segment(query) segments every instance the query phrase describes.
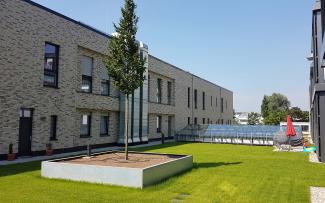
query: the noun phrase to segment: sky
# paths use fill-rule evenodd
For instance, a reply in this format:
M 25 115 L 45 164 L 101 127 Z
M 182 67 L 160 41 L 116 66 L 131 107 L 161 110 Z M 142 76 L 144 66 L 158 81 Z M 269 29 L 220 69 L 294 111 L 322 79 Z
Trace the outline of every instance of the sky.
M 149 46 L 150 54 L 230 90 L 234 92 L 234 108 L 236 112 L 259 112 L 263 96 L 270 95 L 274 92 L 286 95 L 290 101 L 292 106 L 297 106 L 304 110 L 309 110 L 308 90 L 309 86 L 309 63 L 305 58 L 310 54 L 311 42 L 311 20 L 313 0 L 274 0 L 270 1 L 252 0 L 238 0 L 234 1 L 224 0 L 136 0 L 137 6 L 137 14 L 139 18 L 137 38 Z M 33 0 L 36 2 L 60 13 L 108 33 L 114 33 L 113 22 L 118 23 L 120 16 L 120 9 L 123 5 L 124 0 Z

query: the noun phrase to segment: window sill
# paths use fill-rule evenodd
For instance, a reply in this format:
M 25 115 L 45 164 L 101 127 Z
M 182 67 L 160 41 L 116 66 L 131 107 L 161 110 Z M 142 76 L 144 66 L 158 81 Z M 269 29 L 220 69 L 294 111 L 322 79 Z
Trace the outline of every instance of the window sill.
M 51 85 L 43 84 L 43 87 L 57 89 L 61 89 L 57 86 Z
M 80 135 L 80 138 L 91 138 L 93 136 L 87 135 Z

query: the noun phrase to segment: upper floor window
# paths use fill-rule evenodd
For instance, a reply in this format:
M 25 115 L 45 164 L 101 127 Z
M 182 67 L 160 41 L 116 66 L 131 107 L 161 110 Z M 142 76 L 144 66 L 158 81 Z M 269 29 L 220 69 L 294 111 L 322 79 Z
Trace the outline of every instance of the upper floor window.
M 110 92 L 110 82 L 109 77 L 107 71 L 107 69 L 105 68 L 103 68 L 101 74 L 101 95 L 103 95 L 108 96 Z
M 58 87 L 58 72 L 59 52 L 59 47 L 60 46 L 49 43 L 45 43 L 45 49 L 44 68 L 44 78 L 43 82 L 44 86 Z
M 218 105 L 218 98 L 216 96 L 216 108 Z
M 190 125 L 190 117 L 187 118 L 188 122 L 188 125 Z
M 224 100 L 225 99 L 221 98 L 221 113 L 225 112 L 224 111 Z
M 202 109 L 205 110 L 205 92 L 202 92 Z
M 161 103 L 162 101 L 162 80 L 158 78 L 157 81 L 157 103 Z
M 202 118 L 202 124 L 205 124 L 205 118 Z
M 188 108 L 190 108 L 190 94 L 191 96 L 190 91 L 191 91 L 190 87 L 188 87 L 188 92 L 187 93 L 188 99 L 187 97 L 188 101 L 187 104 Z
M 167 83 L 167 100 L 169 105 L 171 105 L 172 101 L 172 84 L 169 80 Z
M 194 101 L 195 109 L 197 109 L 197 91 L 195 88 L 194 93 Z
M 81 59 L 81 65 L 82 81 L 81 90 L 84 92 L 91 93 L 92 91 L 92 78 L 93 62 L 93 58 L 86 56 L 82 56 Z
M 197 125 L 197 117 L 195 117 L 194 120 L 194 124 Z
M 212 101 L 213 99 L 211 95 L 211 107 L 213 102 Z

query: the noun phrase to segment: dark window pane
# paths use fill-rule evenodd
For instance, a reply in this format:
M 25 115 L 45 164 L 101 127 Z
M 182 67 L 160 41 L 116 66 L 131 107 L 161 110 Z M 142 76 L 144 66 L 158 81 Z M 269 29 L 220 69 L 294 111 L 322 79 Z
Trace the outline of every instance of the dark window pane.
M 107 80 L 102 80 L 101 85 L 101 95 L 109 95 L 109 81 Z
M 83 114 L 82 113 L 81 118 L 80 133 L 81 137 L 86 137 L 90 136 L 90 132 L 91 120 L 91 115 L 89 114 Z
M 108 127 L 109 117 L 107 116 L 101 116 L 100 121 L 100 133 L 103 137 L 103 135 L 108 135 Z
M 92 89 L 92 77 L 84 75 L 82 77 L 82 83 L 81 90 L 84 92 L 91 93 Z
M 56 54 L 56 46 L 51 44 L 46 43 L 45 48 L 45 53 L 48 54 Z
M 52 117 L 51 115 L 51 120 L 50 135 L 50 140 L 56 140 L 57 124 L 57 117 L 58 116 L 54 115 Z

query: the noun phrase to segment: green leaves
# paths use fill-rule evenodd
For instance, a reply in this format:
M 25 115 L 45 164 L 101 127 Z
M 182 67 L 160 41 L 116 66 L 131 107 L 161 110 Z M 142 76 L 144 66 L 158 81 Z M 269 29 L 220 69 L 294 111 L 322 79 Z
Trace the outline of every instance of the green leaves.
M 145 63 L 144 59 L 140 58 L 140 54 L 138 42 L 136 40 L 137 26 L 138 18 L 135 13 L 136 6 L 133 0 L 125 0 L 125 5 L 121 10 L 122 16 L 118 25 L 114 25 L 117 34 L 113 36 L 109 43 L 109 54 L 104 60 L 105 65 L 108 71 L 109 76 L 113 79 L 115 84 L 119 89 L 123 93 L 128 95 L 132 93 L 136 89 L 140 87 L 143 83 L 144 79 L 143 75 L 145 71 L 144 63 Z

